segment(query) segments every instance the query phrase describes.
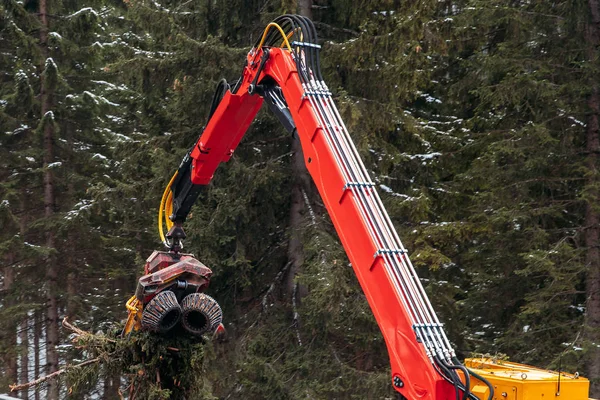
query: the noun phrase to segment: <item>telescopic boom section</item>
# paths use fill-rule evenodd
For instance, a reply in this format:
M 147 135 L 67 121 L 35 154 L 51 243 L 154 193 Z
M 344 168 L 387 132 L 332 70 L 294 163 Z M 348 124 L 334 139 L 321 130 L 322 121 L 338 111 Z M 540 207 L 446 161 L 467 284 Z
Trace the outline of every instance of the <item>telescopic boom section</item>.
M 171 184 L 172 210 L 171 223 L 182 224 L 201 188 L 209 183 L 218 165 L 230 158 L 265 99 L 288 129 L 296 132 L 301 142 L 306 165 L 316 185 L 383 334 L 389 352 L 392 371 L 392 384 L 406 399 L 448 400 L 479 399 L 469 392 L 469 373 L 458 361 L 440 322 L 437 317 L 367 171 L 333 101 L 331 94 L 322 79 L 319 64 L 319 48 L 314 27 L 308 19 L 297 16 L 282 16 L 268 27 L 261 41 L 249 53 L 242 77 L 233 91 L 226 90 L 199 139 L 183 161 Z M 171 211 L 168 203 L 166 212 Z

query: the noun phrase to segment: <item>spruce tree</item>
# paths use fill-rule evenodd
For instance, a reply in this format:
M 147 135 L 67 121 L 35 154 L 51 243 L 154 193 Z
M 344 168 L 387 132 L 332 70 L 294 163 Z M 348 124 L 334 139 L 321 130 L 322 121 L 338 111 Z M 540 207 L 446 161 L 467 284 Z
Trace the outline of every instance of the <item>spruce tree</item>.
M 453 261 L 468 268 L 463 312 L 468 316 L 471 348 L 483 351 L 491 350 L 507 353 L 518 361 L 553 367 L 569 364 L 571 369 L 581 368 L 581 350 L 585 337 L 582 330 L 585 294 L 586 251 L 582 246 L 588 229 L 584 219 L 587 190 L 584 185 L 593 170 L 585 161 L 585 144 L 587 73 L 596 69 L 587 63 L 583 41 L 588 15 L 586 7 L 572 2 L 541 2 L 519 3 L 500 1 L 488 2 L 468 1 L 453 8 L 453 35 L 449 54 L 455 65 L 448 72 L 452 85 L 449 93 L 461 107 L 457 112 L 468 132 L 469 143 L 458 154 L 464 166 L 451 182 L 453 190 L 462 192 L 462 226 L 458 233 L 460 251 Z
M 33 2 L 23 3 L 8 1 L 2 4 L 2 45 L 6 52 L 14 75 L 2 81 L 2 102 L 3 138 L 10 158 L 2 158 L 9 166 L 2 171 L 12 171 L 2 185 L 7 207 L 17 217 L 17 228 L 9 233 L 20 242 L 29 268 L 24 271 L 22 259 L 8 267 L 20 272 L 19 281 L 22 285 L 30 282 L 32 290 L 21 289 L 22 293 L 30 293 L 29 297 L 20 300 L 26 318 L 22 324 L 28 330 L 36 326 L 29 316 L 39 307 L 28 303 L 45 304 L 46 370 L 52 372 L 58 369 L 60 361 L 57 346 L 62 340 L 59 333 L 59 320 L 65 313 L 93 325 L 99 323 L 88 310 L 99 307 L 92 304 L 76 310 L 86 292 L 93 293 L 99 289 L 98 279 L 105 275 L 103 264 L 116 264 L 116 252 L 98 246 L 102 241 L 101 232 L 108 222 L 91 214 L 94 207 L 93 188 L 111 181 L 109 156 L 115 139 L 104 118 L 116 105 L 103 96 L 108 83 L 101 80 L 103 64 L 99 46 L 94 44 L 99 40 L 105 41 L 110 38 L 105 19 L 118 17 L 118 8 L 99 2 L 94 6 L 103 11 L 102 15 L 90 6 L 82 8 L 76 3 Z M 49 399 L 63 397 L 53 381 L 48 388 Z M 21 363 L 21 379 L 27 379 L 26 364 Z M 110 284 L 112 302 L 115 287 Z M 13 242 L 10 249 L 19 249 Z M 64 276 L 66 285 L 58 280 Z

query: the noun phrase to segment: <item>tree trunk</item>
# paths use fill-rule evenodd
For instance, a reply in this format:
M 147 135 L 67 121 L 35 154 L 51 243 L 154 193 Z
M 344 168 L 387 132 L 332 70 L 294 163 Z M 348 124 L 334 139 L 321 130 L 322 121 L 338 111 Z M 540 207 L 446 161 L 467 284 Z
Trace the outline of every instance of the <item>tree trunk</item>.
M 301 15 L 309 18 L 312 19 L 312 10 L 313 0 L 298 0 L 298 13 Z
M 19 380 L 21 383 L 25 383 L 29 381 L 29 324 L 29 317 L 30 316 L 26 315 L 21 322 L 19 329 L 20 347 L 21 347 L 20 358 L 20 373 Z M 29 397 L 28 389 L 24 389 L 21 393 L 21 399 L 28 399 Z
M 40 376 L 40 337 L 42 333 L 41 324 L 41 317 L 40 312 L 36 310 L 34 317 L 34 333 L 33 340 L 34 362 L 34 379 L 38 379 Z M 35 386 L 34 400 L 40 400 L 40 395 L 39 388 Z
M 6 338 L 7 350 L 3 358 L 7 380 L 12 383 L 17 382 L 18 375 L 16 351 L 17 339 L 17 331 L 15 322 L 11 317 L 1 329 L 0 334 Z M 14 303 L 14 295 L 12 287 L 14 282 L 14 268 L 13 264 L 15 259 L 13 254 L 9 254 L 6 259 L 8 266 L 4 268 L 4 283 L 3 287 L 4 297 L 4 307 L 10 308 Z M 3 387 L 0 391 L 4 389 Z
M 68 252 L 63 258 L 62 271 L 64 276 L 65 270 L 67 275 L 67 279 L 66 316 L 70 322 L 77 319 L 79 312 L 79 306 L 78 285 L 79 287 L 78 274 L 80 266 L 77 264 L 77 260 L 73 252 Z M 61 126 L 61 139 L 66 139 L 69 147 L 74 149 L 75 145 L 75 129 L 72 124 L 68 123 Z M 71 181 L 67 183 L 67 195 L 69 199 L 76 199 L 77 195 L 74 183 L 75 182 Z M 67 235 L 67 243 L 77 243 L 77 232 L 70 231 Z M 68 161 L 71 165 L 76 165 L 77 161 L 75 156 L 71 155 Z M 71 362 L 70 358 L 68 361 Z
M 106 375 L 103 387 L 103 395 L 102 400 L 116 400 L 120 398 L 118 390 L 120 385 L 120 377 L 118 373 L 113 373 L 109 375 Z
M 292 143 L 292 149 L 291 168 L 294 179 L 292 188 L 291 199 L 290 217 L 289 222 L 290 236 L 287 253 L 288 260 L 291 264 L 286 277 L 285 289 L 288 297 L 292 297 L 294 305 L 298 302 L 306 290 L 300 287 L 296 287 L 295 277 L 300 273 L 302 265 L 304 261 L 304 255 L 302 241 L 302 227 L 303 215 L 305 212 L 305 201 L 304 196 L 313 193 L 311 179 L 305 164 L 302 150 L 300 140 L 296 138 Z M 299 13 L 311 19 L 312 15 L 311 9 L 312 5 L 312 0 L 298 0 L 297 7 Z
M 57 348 L 59 337 L 57 289 L 58 270 L 54 256 L 50 255 L 46 260 L 47 266 L 46 274 L 47 282 L 46 305 L 47 309 L 46 332 L 46 357 L 47 361 L 45 373 L 50 374 L 59 370 L 59 364 Z M 44 158 L 44 212 L 47 219 L 51 218 L 54 214 L 55 207 L 54 182 L 52 171 L 47 166 L 54 161 L 54 139 L 53 124 L 47 121 L 44 125 L 43 136 Z M 40 33 L 40 44 L 45 63 L 48 56 L 48 48 L 47 44 L 49 27 L 47 11 L 48 7 L 47 0 L 40 0 L 39 9 L 41 26 Z M 46 79 L 42 76 L 40 92 L 41 96 L 41 114 L 42 120 L 52 109 L 52 94 Z M 54 380 L 49 380 L 47 400 L 58 400 L 59 394 L 58 383 Z M 55 233 L 48 229 L 46 233 L 46 245 L 49 250 L 55 249 Z
M 586 308 L 586 335 L 591 344 L 588 349 L 586 367 L 586 374 L 591 380 L 590 397 L 600 397 L 600 350 L 598 346 L 600 342 L 600 214 L 598 202 L 600 198 L 598 162 L 598 153 L 600 149 L 599 121 L 600 109 L 600 96 L 597 80 L 593 79 L 590 83 L 591 87 L 591 93 L 587 101 L 588 108 L 587 131 L 586 136 L 587 164 L 589 179 L 587 183 L 588 187 L 588 202 L 586 208 L 585 229 L 585 243 L 587 248 L 586 261 L 588 272 L 586 293 L 587 297 Z M 600 42 L 600 12 L 598 0 L 588 0 L 591 20 L 586 31 L 587 57 L 590 63 L 597 64 L 597 49 Z
M 25 383 L 29 381 L 29 343 L 30 317 L 28 312 L 21 321 L 19 329 L 20 347 L 21 347 L 20 358 L 20 370 L 19 379 L 21 383 Z M 26 239 L 27 231 L 27 223 L 29 219 L 26 214 L 19 218 L 19 228 L 21 237 Z M 21 210 L 25 210 L 27 206 L 25 199 L 26 194 L 22 194 L 20 202 L 20 206 Z M 26 389 L 21 392 L 21 398 L 25 399 L 29 399 L 29 391 Z M 33 315 L 35 319 L 35 314 L 33 314 Z
M 67 317 L 71 322 L 77 318 L 79 310 L 78 301 L 77 277 L 74 271 L 76 267 L 73 261 L 73 257 L 69 255 L 67 264 L 72 270 L 67 276 L 67 304 L 66 313 Z
M 302 226 L 303 216 L 305 209 L 305 203 L 303 193 L 304 185 L 304 181 L 309 178 L 303 158 L 303 154 L 299 139 L 294 139 L 292 146 L 292 150 L 291 167 L 294 178 L 291 195 L 291 202 L 289 223 L 290 235 L 287 252 L 288 260 L 291 264 L 287 274 L 285 287 L 287 295 L 291 296 L 293 292 L 295 284 L 295 277 L 299 272 L 304 261 L 304 255 L 302 241 Z

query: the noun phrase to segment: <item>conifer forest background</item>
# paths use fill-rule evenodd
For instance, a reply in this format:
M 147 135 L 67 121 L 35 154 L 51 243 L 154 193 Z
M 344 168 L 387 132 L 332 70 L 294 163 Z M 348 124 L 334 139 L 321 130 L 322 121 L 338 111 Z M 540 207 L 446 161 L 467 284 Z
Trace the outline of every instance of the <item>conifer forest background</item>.
M 8 392 L 8 384 L 26 382 L 89 357 L 59 324 L 65 316 L 78 327 L 93 333 L 115 331 L 126 316 L 124 303 L 132 294 L 146 258 L 160 246 L 154 220 L 164 185 L 205 125 L 215 87 L 222 77 L 233 83 L 240 75 L 245 56 L 268 22 L 282 13 L 301 13 L 314 19 L 323 46 L 321 59 L 325 79 L 429 294 L 461 358 L 476 353 L 504 354 L 514 361 L 584 374 L 592 380 L 592 397 L 600 397 L 600 0 L 74 0 L 0 0 L 0 393 Z M 325 210 L 297 157 L 299 145 L 264 107 L 231 160 L 219 168 L 209 189 L 201 195 L 186 224 L 186 249 L 214 271 L 208 293 L 222 304 L 228 341 L 205 344 L 194 399 L 392 399 L 388 357 L 382 337 Z M 15 394 L 26 399 L 117 399 L 127 377 L 99 363 L 91 373 L 66 375 L 56 382 Z

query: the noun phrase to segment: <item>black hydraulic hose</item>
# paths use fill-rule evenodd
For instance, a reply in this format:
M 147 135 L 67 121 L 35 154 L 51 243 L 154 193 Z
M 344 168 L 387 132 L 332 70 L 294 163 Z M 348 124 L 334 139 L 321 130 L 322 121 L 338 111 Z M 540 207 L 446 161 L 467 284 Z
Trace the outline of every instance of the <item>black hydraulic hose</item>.
M 485 378 L 482 376 L 471 370 L 469 370 L 470 374 L 474 377 L 482 382 L 487 386 L 488 386 L 490 392 L 488 396 L 488 400 L 493 400 L 494 394 L 494 388 L 492 384 Z
M 483 382 L 489 388 L 490 392 L 487 400 L 493 400 L 494 394 L 494 388 L 492 384 L 485 378 L 473 371 L 467 368 L 470 375 L 479 380 Z M 440 366 L 436 363 L 434 366 L 440 375 L 447 381 L 451 384 L 455 386 L 455 382 L 454 382 L 444 374 L 440 368 Z M 469 393 L 468 398 L 472 400 L 482 400 L 472 393 Z M 454 363 L 460 363 L 460 361 L 454 356 L 452 359 Z M 461 382 L 458 386 L 459 389 L 464 391 L 465 389 Z
M 467 400 L 469 398 L 470 392 L 470 376 L 469 372 L 465 366 L 461 365 L 447 365 L 447 368 L 453 370 L 461 370 L 465 376 L 464 392 L 463 396 L 463 400 Z
M 434 362 L 434 367 L 439 374 L 449 383 L 457 388 L 464 391 L 464 387 L 461 382 L 456 386 L 455 386 L 456 382 L 453 381 L 441 371 L 440 367 L 435 363 Z M 469 399 L 472 400 L 481 400 L 481 399 L 472 393 L 469 393 Z M 490 400 L 492 399 L 487 399 Z
M 313 69 L 316 79 L 316 80 L 321 81 L 323 80 L 320 63 L 320 53 L 319 48 L 311 47 L 311 54 L 313 55 L 312 59 Z M 311 43 L 318 46 L 318 37 L 315 25 L 309 18 L 304 17 L 309 32 L 311 37 Z
M 263 46 L 272 47 L 276 45 L 276 41 L 280 36 L 279 30 L 270 30 L 267 34 Z M 287 25 L 292 24 L 293 26 L 293 22 L 288 18 L 284 18 L 287 16 L 285 15 L 276 18 L 273 22 L 278 24 L 285 32 Z M 254 45 L 255 49 L 261 41 L 262 35 L 258 37 L 258 38 Z
M 473 371 L 469 369 L 467 369 L 471 375 L 482 382 L 489 388 L 490 392 L 488 396 L 488 400 L 493 400 L 494 394 L 494 388 L 492 384 L 485 378 Z M 460 363 L 460 362 L 456 357 L 452 357 L 452 361 L 456 364 Z
M 457 370 L 461 370 L 465 376 L 465 386 L 463 400 L 467 400 L 470 394 L 470 378 L 468 370 L 462 364 L 455 356 L 451 359 L 454 364 L 447 363 L 444 359 L 439 361 L 449 370 L 453 371 Z M 459 380 L 460 382 L 460 377 Z
M 318 51 L 316 55 L 316 59 L 315 61 L 317 68 L 317 75 L 319 78 L 319 80 L 323 81 L 323 75 L 321 69 L 320 55 L 320 51 Z M 316 32 L 316 28 L 314 24 L 311 20 L 311 25 L 315 33 L 315 39 L 316 43 L 318 41 L 318 37 Z
M 280 20 L 287 20 L 291 22 L 293 35 L 292 37 L 298 41 L 306 42 L 310 43 L 312 33 L 302 17 L 295 15 L 288 15 L 286 14 L 276 19 L 276 23 Z M 299 74 L 302 82 L 307 84 L 308 77 L 305 76 L 305 68 L 310 67 L 307 65 L 302 69 L 302 58 L 300 52 L 292 46 L 294 57 Z M 311 55 L 304 50 L 305 60 L 306 64 L 311 63 L 312 65 Z M 300 41 L 300 36 L 296 37 L 297 33 L 295 28 L 299 27 L 302 34 L 302 38 Z
M 448 369 L 443 361 L 437 356 L 435 356 L 434 361 L 438 368 L 444 372 L 442 375 L 454 386 L 456 395 L 456 400 L 460 400 L 460 388 L 461 384 L 460 380 L 455 372 Z
M 285 16 L 293 19 L 300 26 L 303 38 L 298 38 L 298 42 L 307 43 L 317 45 L 317 41 L 318 39 L 314 25 L 311 20 L 306 17 L 298 15 L 285 15 Z M 300 47 L 304 47 L 305 60 L 306 64 L 306 68 L 312 71 L 316 78 L 320 77 L 318 61 L 318 48 L 311 46 L 298 46 Z M 299 56 L 300 54 L 295 52 L 295 55 Z
M 314 75 L 314 79 L 318 81 L 322 80 L 320 75 L 319 56 L 320 50 L 317 46 L 318 46 L 318 36 L 316 30 L 313 23 L 309 18 L 303 17 L 305 22 L 307 31 L 308 33 L 309 41 L 313 46 L 309 46 L 309 51 L 311 55 L 310 59 L 311 63 L 311 69 Z
M 210 119 L 216 110 L 219 104 L 226 93 L 230 88 L 228 82 L 224 79 L 222 79 L 217 86 L 217 88 L 213 96 L 213 97 L 210 110 L 208 119 L 211 120 Z
M 306 70 L 302 72 L 308 73 L 312 67 L 312 54 L 304 43 L 311 43 L 311 33 L 302 17 L 297 17 L 297 22 L 301 29 L 302 37 L 298 37 L 297 40 L 300 43 L 298 47 L 298 62 L 300 63 L 302 60 L 300 56 L 302 51 L 304 54 L 304 61 Z M 305 77 L 310 81 L 310 76 Z

